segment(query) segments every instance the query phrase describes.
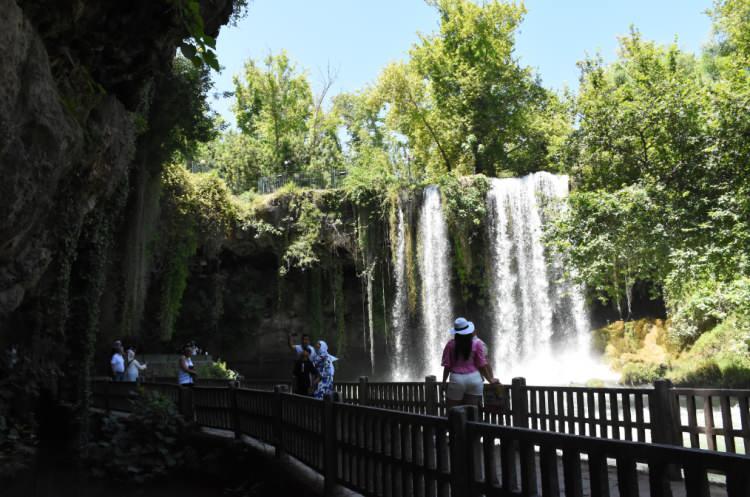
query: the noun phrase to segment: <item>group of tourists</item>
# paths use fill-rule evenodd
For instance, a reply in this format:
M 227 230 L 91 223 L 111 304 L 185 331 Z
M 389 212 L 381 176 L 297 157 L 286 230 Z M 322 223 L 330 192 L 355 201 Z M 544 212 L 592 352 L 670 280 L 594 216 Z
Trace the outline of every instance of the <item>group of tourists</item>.
M 135 357 L 136 352 L 135 347 L 129 347 L 125 350 L 120 340 L 116 340 L 113 344 L 112 349 L 112 355 L 110 361 L 112 376 L 113 381 L 122 382 L 137 382 L 140 371 L 147 369 L 147 364 L 141 364 Z
M 446 344 L 442 352 L 443 383 L 447 383 L 446 392 L 446 401 L 448 408 L 460 405 L 481 405 L 485 379 L 491 384 L 499 384 L 487 359 L 487 345 L 476 335 L 474 324 L 462 317 L 458 317 L 450 330 L 451 338 Z M 294 378 L 293 392 L 300 395 L 312 396 L 317 399 L 323 399 L 326 394 L 333 392 L 336 357 L 329 353 L 327 343 L 323 340 L 318 340 L 312 343 L 309 335 L 303 333 L 300 344 L 294 344 L 295 334 L 289 334 L 288 345 L 297 356 L 292 373 Z M 111 361 L 110 360 L 113 381 L 137 382 L 140 371 L 147 369 L 147 364 L 141 364 L 136 358 L 135 346 L 124 349 L 121 340 L 113 342 Z M 193 385 L 197 377 L 192 358 L 198 350 L 193 342 L 184 345 L 178 364 L 178 384 L 183 385 Z
M 294 344 L 295 334 L 289 334 L 288 339 L 288 346 L 296 353 L 296 359 L 293 370 L 293 392 L 300 395 L 312 396 L 317 399 L 323 399 L 326 394 L 333 392 L 334 376 L 335 369 L 333 363 L 338 359 L 329 353 L 327 343 L 323 340 L 317 340 L 314 344 L 311 344 L 310 336 L 306 334 L 301 335 L 301 344 Z
M 147 364 L 139 362 L 136 358 L 136 350 L 134 346 L 124 348 L 121 340 L 116 340 L 112 346 L 112 353 L 110 361 L 112 380 L 118 382 L 137 382 L 139 377 L 139 373 L 147 368 Z M 193 385 L 198 374 L 195 370 L 192 357 L 200 353 L 200 350 L 194 342 L 188 342 L 183 347 L 178 362 L 178 384 L 183 385 Z
M 491 384 L 501 384 L 495 376 L 487 358 L 488 352 L 486 344 L 476 335 L 474 324 L 462 317 L 455 319 L 453 327 L 449 330 L 451 337 L 445 346 L 442 353 L 443 383 L 447 383 L 446 390 L 446 401 L 448 408 L 460 405 L 481 405 L 485 380 Z M 338 359 L 329 353 L 327 343 L 321 339 L 312 344 L 309 334 L 302 334 L 300 344 L 294 344 L 295 334 L 289 334 L 288 339 L 288 346 L 297 355 L 293 370 L 293 392 L 300 395 L 311 395 L 318 399 L 323 399 L 326 394 L 333 391 L 334 367 L 333 363 Z

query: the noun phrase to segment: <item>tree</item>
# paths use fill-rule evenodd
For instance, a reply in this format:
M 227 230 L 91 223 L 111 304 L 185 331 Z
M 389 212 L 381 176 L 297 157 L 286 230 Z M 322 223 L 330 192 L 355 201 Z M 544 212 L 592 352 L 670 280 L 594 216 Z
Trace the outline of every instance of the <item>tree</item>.
M 258 148 L 258 155 L 261 162 L 261 170 L 268 173 L 294 172 L 302 169 L 306 153 L 305 146 L 308 130 L 308 122 L 313 112 L 313 99 L 311 87 L 305 75 L 297 73 L 296 67 L 283 50 L 279 55 L 269 55 L 264 62 L 264 67 L 258 67 L 254 61 L 250 60 L 245 64 L 244 78 L 234 77 L 235 101 L 234 110 L 238 126 L 244 135 L 255 138 Z
M 255 189 L 258 180 L 262 174 L 261 161 L 258 152 L 260 148 L 256 140 L 249 136 L 230 129 L 213 140 L 199 147 L 193 172 L 203 172 L 215 169 L 233 193 L 238 194 Z
M 223 151 L 222 159 L 231 161 L 217 167 L 225 178 L 233 177 L 229 183 L 235 192 L 240 188 L 250 189 L 259 176 L 303 172 L 314 175 L 323 180 L 339 167 L 341 160 L 341 147 L 337 136 L 338 122 L 336 117 L 325 109 L 325 99 L 335 78 L 329 72 L 323 81 L 321 91 L 314 96 L 306 74 L 299 72 L 284 51 L 277 55 L 270 55 L 265 59 L 263 68 L 250 59 L 246 64 L 243 78 L 235 77 L 235 100 L 234 111 L 241 134 L 225 136 L 214 148 Z M 237 148 L 241 144 L 244 150 Z
M 637 282 L 660 282 L 664 279 L 669 249 L 667 242 L 665 215 L 643 187 L 633 185 L 613 192 L 601 190 L 574 193 L 569 200 L 569 205 L 547 232 L 547 236 L 555 249 L 567 259 L 566 267 L 573 269 L 571 276 L 588 287 L 589 291 L 604 303 L 613 302 L 621 316 L 630 316 L 633 288 Z
M 515 33 L 525 13 L 523 5 L 497 1 L 486 2 L 480 5 L 468 0 L 434 0 L 429 2 L 436 7 L 440 16 L 440 33 L 421 37 L 421 43 L 411 49 L 412 63 L 417 73 L 429 82 L 429 89 L 441 121 L 447 124 L 454 140 L 451 148 L 458 149 L 463 156 L 458 162 L 471 162 L 472 172 L 483 173 L 491 176 L 504 169 L 519 174 L 544 168 L 546 155 L 546 136 L 530 133 L 535 114 L 546 108 L 552 96 L 544 90 L 529 68 L 522 67 L 514 56 Z
M 746 71 L 736 69 L 743 66 L 741 50 L 727 50 L 726 46 L 737 47 L 729 35 L 719 32 L 719 41 L 700 58 L 679 51 L 675 44 L 664 47 L 643 40 L 635 29 L 622 39 L 619 59 L 607 67 L 598 59 L 588 59 L 580 64 L 582 70 L 580 91 L 575 103 L 577 127 L 565 145 L 566 166 L 578 188 L 570 196 L 570 212 L 550 238 L 569 246 L 572 265 L 585 283 L 605 298 L 616 298 L 623 274 L 610 268 L 618 254 L 637 254 L 634 263 L 636 278 L 663 289 L 671 313 L 707 282 L 729 282 L 750 271 L 750 171 L 747 166 L 750 161 L 750 102 Z M 649 215 L 640 215 L 629 200 L 635 190 L 639 195 Z M 613 225 L 610 210 L 615 207 L 628 210 Z M 573 223 L 580 224 L 583 235 L 572 232 Z M 652 245 L 655 250 L 641 250 L 644 241 Z M 630 234 L 626 237 L 616 236 L 622 229 Z M 623 205 L 612 205 L 612 198 Z M 721 2 L 722 7 L 734 2 Z
M 339 110 L 344 112 L 344 120 L 355 149 L 362 143 L 382 147 L 393 158 L 392 163 L 398 169 L 408 169 L 410 177 L 435 179 L 449 172 L 461 174 L 484 173 L 491 176 L 500 173 L 522 174 L 543 169 L 554 169 L 559 149 L 570 129 L 570 120 L 564 103 L 554 94 L 542 88 L 530 69 L 522 67 L 513 56 L 515 32 L 525 12 L 524 8 L 511 3 L 492 1 L 479 5 L 468 0 L 440 0 L 430 2 L 440 13 L 439 33 L 421 37 L 421 41 L 412 48 L 408 62 L 390 64 L 383 70 L 374 86 L 340 100 Z

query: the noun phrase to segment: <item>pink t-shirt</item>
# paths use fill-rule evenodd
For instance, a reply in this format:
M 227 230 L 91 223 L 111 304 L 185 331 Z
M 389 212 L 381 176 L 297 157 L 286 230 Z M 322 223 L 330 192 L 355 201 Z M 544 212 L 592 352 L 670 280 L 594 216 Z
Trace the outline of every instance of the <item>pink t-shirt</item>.
M 484 350 L 483 343 L 479 340 L 472 340 L 471 354 L 467 360 L 462 357 L 454 358 L 455 340 L 451 339 L 446 345 L 443 352 L 442 361 L 442 366 L 448 368 L 451 372 L 461 374 L 472 373 L 477 371 L 488 364 Z

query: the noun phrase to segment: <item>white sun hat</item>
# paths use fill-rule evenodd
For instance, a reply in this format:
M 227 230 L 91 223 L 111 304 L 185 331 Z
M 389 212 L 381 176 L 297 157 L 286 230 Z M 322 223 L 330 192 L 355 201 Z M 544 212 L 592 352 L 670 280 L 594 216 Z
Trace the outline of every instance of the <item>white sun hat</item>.
M 454 323 L 454 327 L 450 329 L 450 333 L 453 334 L 467 335 L 473 333 L 475 328 L 473 322 L 469 321 L 462 317 L 458 317 Z

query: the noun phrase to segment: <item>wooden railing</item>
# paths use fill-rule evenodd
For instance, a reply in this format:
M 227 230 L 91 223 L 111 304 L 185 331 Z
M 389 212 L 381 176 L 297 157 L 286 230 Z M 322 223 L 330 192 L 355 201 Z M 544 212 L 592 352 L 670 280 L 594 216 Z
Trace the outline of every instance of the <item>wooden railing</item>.
M 620 497 L 671 497 L 673 488 L 686 497 L 707 497 L 711 496 L 710 480 L 720 482 L 719 490 L 728 497 L 747 497 L 750 493 L 750 457 L 741 455 L 651 443 L 601 438 L 499 425 L 480 421 L 480 412 L 475 407 L 458 407 L 450 410 L 447 417 L 412 413 L 336 401 L 338 396 L 330 395 L 323 401 L 287 393 L 286 385 L 278 385 L 273 392 L 242 388 L 232 384 L 226 387 L 179 387 L 172 384 L 94 382 L 94 406 L 129 411 L 131 400 L 144 391 L 156 391 L 175 400 L 185 418 L 205 428 L 224 430 L 239 439 L 248 436 L 272 446 L 277 458 L 292 457 L 320 473 L 325 478 L 325 495 L 333 495 L 338 484 L 365 495 L 452 497 L 475 496 L 560 496 L 563 487 L 565 497 L 608 496 L 610 487 L 616 486 Z M 578 391 L 563 390 L 561 406 L 587 405 L 587 398 L 578 404 Z M 570 427 L 590 426 L 580 419 L 567 419 L 563 416 L 554 424 Z M 568 402 L 569 391 L 574 401 Z
M 552 386 L 526 386 L 524 378 L 515 378 L 511 385 L 503 387 L 508 409 L 502 413 L 481 409 L 479 415 L 481 420 L 489 423 L 607 439 L 658 443 L 744 454 L 750 452 L 750 390 L 673 388 L 670 382 L 662 380 L 656 381 L 653 388 L 599 388 Z M 335 389 L 342 394 L 343 402 L 420 414 L 446 416 L 445 386 L 436 382 L 435 377 L 429 376 L 422 382 L 381 383 L 369 382 L 368 377 L 361 377 L 359 382 L 335 383 Z M 243 380 L 243 386 L 272 389 L 274 384 L 283 383 L 272 380 Z

